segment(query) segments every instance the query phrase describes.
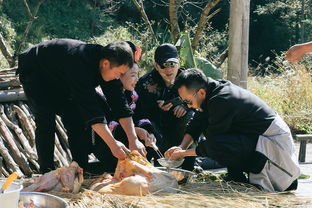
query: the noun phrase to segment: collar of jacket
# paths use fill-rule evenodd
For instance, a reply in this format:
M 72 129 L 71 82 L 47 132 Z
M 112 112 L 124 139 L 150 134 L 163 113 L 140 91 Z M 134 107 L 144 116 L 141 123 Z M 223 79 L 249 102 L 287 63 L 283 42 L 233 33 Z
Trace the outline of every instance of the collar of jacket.
M 207 85 L 206 96 L 202 104 L 201 103 L 201 108 L 204 110 L 206 110 L 208 104 L 210 100 L 213 96 L 214 95 L 216 94 L 216 90 L 220 84 L 218 83 L 220 82 L 211 78 L 207 77 Z
M 156 82 L 162 87 L 167 87 L 163 79 L 159 73 L 154 67 L 152 71 L 151 70 L 151 75 L 152 79 Z M 186 70 L 183 68 L 179 68 L 178 70 L 177 77 L 182 71 Z

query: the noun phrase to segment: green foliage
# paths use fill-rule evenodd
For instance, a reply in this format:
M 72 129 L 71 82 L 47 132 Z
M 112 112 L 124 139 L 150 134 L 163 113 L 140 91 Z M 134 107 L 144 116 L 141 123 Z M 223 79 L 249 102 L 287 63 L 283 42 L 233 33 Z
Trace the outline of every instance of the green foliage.
M 41 6 L 37 15 L 37 19 L 34 21 L 26 40 L 23 49 L 27 48 L 31 45 L 41 42 L 44 40 L 58 38 L 71 38 L 86 41 L 93 37 L 103 33 L 107 27 L 115 23 L 111 17 L 107 16 L 103 8 L 91 5 L 90 1 L 84 0 L 54 0 L 52 1 L 44 1 Z M 27 15 L 26 8 L 22 1 L 10 0 L 5 0 L 2 5 L 0 18 L 6 18 L 10 23 L 13 30 L 16 31 L 16 35 L 12 36 L 12 40 L 7 39 L 14 50 L 18 46 L 29 21 L 29 17 Z M 38 1 L 27 1 L 32 12 L 33 11 Z
M 5 40 L 6 42 L 6 44 L 10 51 L 14 51 L 11 48 L 11 44 L 12 46 L 15 42 L 16 33 L 11 23 L 8 19 L 6 15 L 2 14 L 4 15 L 0 16 L 0 30 L 1 34 Z M 1 52 L 0 53 L 0 68 L 8 68 L 9 66 L 8 62 L 6 60 L 3 56 Z M 1 8 L 0 6 L 0 10 L 1 12 Z
M 194 57 L 193 52 L 190 41 L 189 34 L 185 32 L 180 34 L 181 35 L 176 45 L 180 50 L 180 58 L 182 66 L 184 66 L 188 68 L 198 68 L 202 70 L 205 74 L 207 76 L 216 79 L 221 79 L 223 75 L 221 70 L 216 68 L 213 64 L 206 59 L 201 57 Z
M 210 62 L 204 58 L 198 57 L 195 58 L 195 59 L 197 66 L 197 68 L 202 69 L 202 70 L 205 74 L 205 75 L 214 79 L 220 79 L 224 76 L 223 75 L 222 71 L 215 66 Z
M 309 179 L 311 177 L 308 175 L 302 174 L 297 178 L 301 180 L 305 179 Z
M 193 51 L 191 45 L 189 34 L 186 32 L 182 33 L 181 33 L 180 37 L 176 44 L 176 45 L 179 50 L 180 55 L 181 65 L 187 68 L 196 68 L 197 66 L 194 57 Z
M 195 179 L 196 182 L 208 182 L 210 181 L 221 182 L 224 177 L 225 177 L 226 173 L 227 172 L 221 172 L 217 173 L 206 171 L 203 172 L 198 174 Z
M 283 117 L 294 133 L 312 133 L 312 80 L 311 75 L 304 65 L 297 65 L 299 64 L 291 65 L 285 61 L 282 62 L 282 57 L 275 60 L 275 65 L 281 73 L 280 75 L 270 75 L 263 77 L 253 77 L 248 80 L 248 88 L 262 99 Z
M 250 53 L 252 58 L 259 60 L 261 64 L 268 56 L 275 57 L 273 50 L 279 53 L 288 49 L 292 45 L 302 42 L 308 41 L 312 39 L 312 30 L 311 19 L 312 15 L 311 11 L 312 5 L 312 1 L 298 0 L 280 0 L 274 1 L 264 0 L 263 3 L 257 4 L 251 14 L 253 18 L 251 19 L 250 38 Z

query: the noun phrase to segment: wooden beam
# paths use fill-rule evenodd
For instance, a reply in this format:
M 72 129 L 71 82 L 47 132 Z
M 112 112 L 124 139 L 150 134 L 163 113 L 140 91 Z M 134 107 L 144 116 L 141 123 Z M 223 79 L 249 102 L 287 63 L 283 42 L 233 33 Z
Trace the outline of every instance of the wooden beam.
M 1 90 L 0 93 L 0 102 L 8 102 L 22 100 L 26 100 L 26 97 L 23 89 L 21 88 L 22 89 L 5 90 Z
M 248 65 L 249 28 L 250 4 L 250 0 L 231 0 L 230 12 L 229 33 L 229 53 L 228 68 L 228 72 L 227 79 L 233 82 L 233 83 L 246 89 L 247 87 Z

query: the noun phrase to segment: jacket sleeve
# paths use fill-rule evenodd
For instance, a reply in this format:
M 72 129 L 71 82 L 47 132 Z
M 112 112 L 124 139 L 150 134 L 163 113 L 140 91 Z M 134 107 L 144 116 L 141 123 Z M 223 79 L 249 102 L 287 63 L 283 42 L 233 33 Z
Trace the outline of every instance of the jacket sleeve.
M 132 110 L 129 106 L 124 92 L 122 84 L 120 80 L 111 80 L 113 81 L 106 82 L 102 82 L 101 85 L 102 90 L 106 97 L 108 103 L 112 111 L 113 117 L 114 119 L 118 120 L 122 118 L 130 117 L 132 116 L 134 112 Z
M 197 142 L 200 135 L 202 134 L 205 127 L 205 122 L 204 114 L 202 112 L 196 111 L 196 112 L 193 117 L 188 124 L 187 128 L 185 133 L 190 134 L 194 140 L 195 141 Z

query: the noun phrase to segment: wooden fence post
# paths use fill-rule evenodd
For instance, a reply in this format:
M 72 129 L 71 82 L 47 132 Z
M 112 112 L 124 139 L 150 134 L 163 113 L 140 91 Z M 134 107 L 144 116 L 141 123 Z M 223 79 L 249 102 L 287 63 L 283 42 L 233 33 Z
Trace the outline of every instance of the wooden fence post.
M 227 79 L 233 82 L 233 83 L 246 89 L 247 87 L 248 63 L 248 56 L 249 34 L 249 27 L 250 5 L 250 0 L 231 0 L 230 14 L 229 31 L 229 51 L 228 68 Z

